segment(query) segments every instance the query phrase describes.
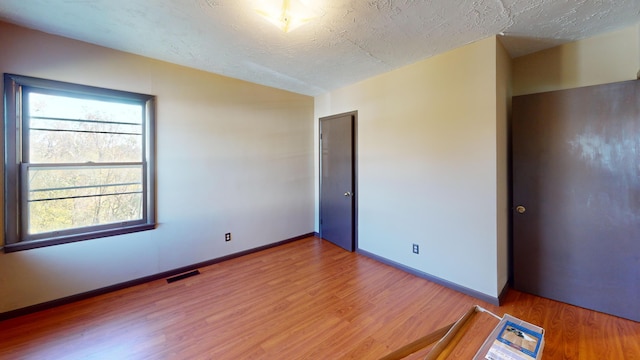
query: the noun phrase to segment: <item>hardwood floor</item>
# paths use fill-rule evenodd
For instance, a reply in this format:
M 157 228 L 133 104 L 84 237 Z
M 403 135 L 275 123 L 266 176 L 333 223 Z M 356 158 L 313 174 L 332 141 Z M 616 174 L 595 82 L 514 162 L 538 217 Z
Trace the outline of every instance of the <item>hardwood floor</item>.
M 0 359 L 377 359 L 410 342 L 459 318 L 470 306 L 477 304 L 499 315 L 507 313 L 546 328 L 544 359 L 640 359 L 640 324 L 511 290 L 504 305 L 499 308 L 354 253 L 349 253 L 316 237 L 302 240 L 200 269 L 202 274 L 169 284 L 163 279 L 41 312 L 0 322 Z M 462 339 L 448 356 L 453 359 L 470 359 L 498 321 L 486 314 L 478 314 L 462 335 Z M 426 350 L 412 355 L 408 359 L 421 359 Z

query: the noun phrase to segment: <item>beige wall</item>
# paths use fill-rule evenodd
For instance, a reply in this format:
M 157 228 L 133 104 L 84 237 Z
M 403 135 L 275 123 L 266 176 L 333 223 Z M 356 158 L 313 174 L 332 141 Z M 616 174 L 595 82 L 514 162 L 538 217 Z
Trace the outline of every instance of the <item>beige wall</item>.
M 509 124 L 511 105 L 512 90 L 511 86 L 512 80 L 512 61 L 506 50 L 498 40 L 496 48 L 496 130 L 497 174 L 496 190 L 497 194 L 497 243 L 497 285 L 499 290 L 508 282 L 509 248 L 509 216 L 511 206 L 509 202 L 509 154 L 508 140 L 510 128 Z
M 0 312 L 87 291 L 241 251 L 313 231 L 314 181 L 317 231 L 318 184 L 313 165 L 318 169 L 318 118 L 354 110 L 359 111 L 359 247 L 374 254 L 493 297 L 498 295 L 507 278 L 508 248 L 507 137 L 510 96 L 634 79 L 640 69 L 640 25 L 510 60 L 500 43 L 493 37 L 420 62 L 316 97 L 315 99 L 173 65 L 0 23 L 0 71 L 158 95 L 158 230 L 9 254 L 0 254 Z M 421 244 L 421 255 L 411 254 L 411 243 Z M 234 241 L 225 244 L 221 236 L 231 230 Z
M 506 114 L 502 114 L 498 124 L 496 111 L 506 98 L 497 99 L 497 68 L 506 66 L 496 38 L 492 37 L 394 71 L 315 97 L 316 128 L 318 118 L 354 110 L 358 110 L 358 165 L 359 247 L 371 253 L 492 297 L 497 296 L 506 278 L 506 258 L 498 260 L 496 256 L 506 256 L 497 249 L 506 247 L 506 204 L 497 204 L 506 198 L 506 158 L 497 159 L 506 155 Z M 418 256 L 412 253 L 412 242 L 420 245 L 421 252 Z M 501 64 L 495 59 L 499 51 L 501 55 Z
M 634 26 L 556 47 L 518 58 L 513 60 L 513 89 L 514 95 L 520 95 L 622 81 L 636 79 L 640 70 L 640 23 Z
M 157 230 L 0 255 L 0 313 L 15 309 L 123 282 L 272 243 L 313 231 L 314 211 L 313 182 L 313 98 L 194 70 L 14 26 L 0 22 L 0 72 L 11 73 L 157 95 L 157 217 L 159 224 Z M 225 232 L 233 232 L 233 241 L 224 243 Z

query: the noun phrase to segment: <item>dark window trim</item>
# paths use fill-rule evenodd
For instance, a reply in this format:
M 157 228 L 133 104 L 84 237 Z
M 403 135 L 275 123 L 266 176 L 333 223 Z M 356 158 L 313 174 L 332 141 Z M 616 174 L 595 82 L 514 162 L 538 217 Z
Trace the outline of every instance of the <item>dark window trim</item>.
M 4 252 L 10 252 L 31 249 L 117 235 L 154 229 L 156 225 L 155 188 L 155 96 L 63 82 L 12 74 L 4 74 L 4 140 L 5 144 L 4 205 L 5 212 L 4 227 Z M 52 232 L 49 237 L 42 239 L 26 239 L 21 233 L 21 219 L 24 215 L 21 211 L 21 183 L 20 178 L 22 159 L 22 93 L 24 88 L 29 89 L 36 88 L 40 93 L 43 89 L 48 93 L 65 93 L 75 97 L 88 99 L 115 100 L 119 102 L 143 104 L 145 112 L 145 118 L 143 132 L 143 161 L 146 165 L 142 180 L 143 186 L 143 220 L 94 226 L 89 231 L 79 232 L 77 228 L 72 231 Z
M 8 244 L 4 246 L 4 252 L 7 253 L 44 247 L 94 239 L 126 234 L 143 231 L 152 230 L 156 228 L 156 224 L 141 224 L 143 225 L 138 225 L 100 231 L 95 231 L 90 234 L 83 234 L 50 238 L 42 240 L 35 240 L 23 241 L 12 244 Z

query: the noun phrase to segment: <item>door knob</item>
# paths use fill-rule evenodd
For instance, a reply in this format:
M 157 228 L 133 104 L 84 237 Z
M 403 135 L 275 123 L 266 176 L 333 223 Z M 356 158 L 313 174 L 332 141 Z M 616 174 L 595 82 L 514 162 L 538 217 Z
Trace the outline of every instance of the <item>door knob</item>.
M 344 195 L 345 197 L 349 197 L 353 195 L 351 192 L 345 192 Z
M 521 205 L 516 207 L 516 212 L 518 212 L 520 214 L 524 214 L 526 212 L 526 208 L 523 206 Z

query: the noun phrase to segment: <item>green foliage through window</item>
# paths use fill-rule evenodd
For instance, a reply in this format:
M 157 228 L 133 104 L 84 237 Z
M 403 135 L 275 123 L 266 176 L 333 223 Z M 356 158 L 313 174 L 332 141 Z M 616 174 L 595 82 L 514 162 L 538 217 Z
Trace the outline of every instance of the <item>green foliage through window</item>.
M 14 75 L 5 75 L 5 101 L 7 105 L 5 123 L 5 140 L 7 151 L 5 155 L 5 193 L 9 195 L 5 202 L 5 250 L 31 248 L 149 229 L 154 226 L 153 125 L 154 96 L 96 88 Z

